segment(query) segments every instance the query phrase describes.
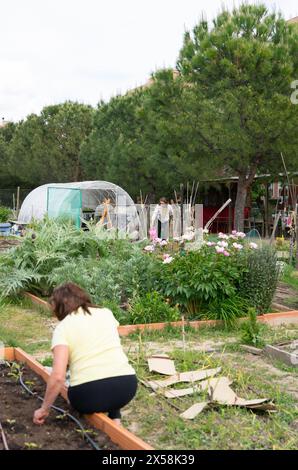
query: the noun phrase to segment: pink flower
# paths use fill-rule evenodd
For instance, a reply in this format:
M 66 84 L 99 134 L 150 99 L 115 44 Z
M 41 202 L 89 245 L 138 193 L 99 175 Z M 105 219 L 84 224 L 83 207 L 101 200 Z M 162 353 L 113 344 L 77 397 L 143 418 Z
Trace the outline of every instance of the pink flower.
M 148 252 L 153 252 L 154 250 L 154 246 L 150 245 L 146 245 L 148 246 L 144 247 L 144 250 Z
M 226 255 L 226 257 L 230 256 L 230 253 L 228 251 L 224 251 L 223 253 L 225 257 Z
M 168 254 L 163 254 L 163 258 L 164 260 L 170 257 L 170 255 Z
M 149 231 L 150 239 L 153 240 L 156 238 L 157 234 L 157 230 L 155 228 L 151 228 Z
M 182 237 L 183 240 L 189 241 L 193 240 L 194 236 L 195 236 L 194 232 L 189 232 L 185 234 Z
M 166 240 L 161 240 L 160 242 L 160 246 L 166 246 L 168 244 Z
M 233 236 L 237 235 L 237 231 L 235 230 L 234 229 L 231 233 L 233 234 L 231 235 L 235 235 Z
M 224 247 L 216 246 L 215 245 L 215 249 L 218 254 L 222 253 L 222 255 L 225 251 Z
M 167 264 L 171 263 L 174 259 L 173 257 L 169 256 L 168 257 L 164 259 L 163 264 Z
M 210 242 L 210 241 L 205 244 L 210 247 L 212 246 L 215 246 L 215 242 Z
M 219 232 L 218 237 L 219 238 L 224 239 L 228 239 L 229 238 L 228 235 L 221 232 Z
M 232 245 L 235 249 L 239 250 L 243 249 L 243 245 L 237 243 L 233 243 Z
M 162 239 L 157 237 L 155 239 L 154 237 L 153 243 L 158 244 L 160 244 L 162 241 Z
M 245 238 L 246 237 L 245 233 L 241 232 L 236 232 L 236 236 L 240 238 Z
M 250 242 L 252 243 L 249 243 L 250 248 L 254 249 L 258 249 L 258 245 L 256 243 Z
M 217 245 L 225 248 L 228 247 L 228 243 L 224 241 L 221 241 L 217 243 Z

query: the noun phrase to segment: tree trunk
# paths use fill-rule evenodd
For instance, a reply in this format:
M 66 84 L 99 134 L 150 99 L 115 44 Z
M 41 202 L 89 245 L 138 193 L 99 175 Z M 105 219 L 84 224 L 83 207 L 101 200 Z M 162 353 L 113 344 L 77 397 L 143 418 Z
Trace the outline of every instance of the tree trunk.
M 239 177 L 237 189 L 237 193 L 235 205 L 234 222 L 234 228 L 238 231 L 243 231 L 244 229 L 244 212 L 248 188 L 246 176 L 242 175 L 239 175 Z
M 255 164 L 251 167 L 248 175 L 241 173 L 239 175 L 236 200 L 235 205 L 234 226 L 237 231 L 244 231 L 244 213 L 247 194 L 250 187 L 254 179 L 257 167 L 257 161 Z

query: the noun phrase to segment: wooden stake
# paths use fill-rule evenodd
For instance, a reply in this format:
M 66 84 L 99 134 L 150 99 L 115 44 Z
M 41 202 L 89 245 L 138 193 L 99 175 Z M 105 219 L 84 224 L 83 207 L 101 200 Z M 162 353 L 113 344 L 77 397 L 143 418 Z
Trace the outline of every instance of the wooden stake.
M 20 188 L 18 185 L 17 189 L 17 193 L 16 208 L 17 218 L 19 214 L 20 202 Z
M 229 203 L 230 205 L 231 199 L 228 199 L 221 207 L 213 216 L 206 224 L 204 228 L 207 229 L 209 228 L 215 219 L 224 209 Z
M 184 354 L 186 349 L 185 332 L 185 318 L 183 314 L 182 317 L 182 336 L 183 348 Z

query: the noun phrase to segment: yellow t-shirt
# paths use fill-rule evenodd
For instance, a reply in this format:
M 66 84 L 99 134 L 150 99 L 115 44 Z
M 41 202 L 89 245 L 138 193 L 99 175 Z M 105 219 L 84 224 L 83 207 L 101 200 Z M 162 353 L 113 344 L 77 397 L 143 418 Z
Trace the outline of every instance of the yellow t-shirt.
M 130 365 L 121 345 L 120 339 L 117 328 L 119 324 L 110 309 L 104 308 L 95 308 L 93 307 L 89 309 L 92 315 L 85 313 L 81 307 L 75 312 L 68 315 L 58 324 L 54 331 L 52 341 L 52 349 L 58 345 L 67 345 L 69 349 L 70 385 L 73 386 L 88 382 L 105 378 L 135 374 L 134 369 Z

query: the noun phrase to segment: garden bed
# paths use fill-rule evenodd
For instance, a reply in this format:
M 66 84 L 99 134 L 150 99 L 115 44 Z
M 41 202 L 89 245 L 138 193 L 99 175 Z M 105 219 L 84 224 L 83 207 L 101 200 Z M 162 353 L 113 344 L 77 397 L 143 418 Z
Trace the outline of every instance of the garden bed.
M 82 430 L 72 421 L 66 416 L 52 409 L 44 425 L 40 426 L 35 425 L 32 420 L 34 410 L 40 406 L 40 401 L 36 398 L 29 395 L 22 387 L 12 371 L 16 371 L 12 362 L 10 367 L 4 364 L 0 365 L 0 385 L 1 407 L 1 423 L 6 436 L 8 446 L 10 450 L 91 450 L 92 446 L 84 439 Z M 56 406 L 68 412 L 73 416 L 80 421 L 87 433 L 94 441 L 100 449 L 114 450 L 119 448 L 109 439 L 107 435 L 93 428 L 77 413 L 66 404 L 62 397 L 58 397 L 55 403 Z M 22 370 L 22 378 L 26 386 L 39 396 L 43 397 L 45 392 L 45 383 L 34 373 L 26 365 Z
M 209 326 L 214 326 L 222 324 L 222 322 L 218 320 L 196 320 L 198 321 L 181 322 L 183 321 L 153 323 L 129 325 L 123 325 L 119 326 L 118 331 L 121 336 L 126 336 L 137 331 L 152 330 L 161 330 L 169 325 L 181 328 L 184 323 L 194 328 L 199 328 Z M 292 310 L 284 312 L 270 313 L 258 316 L 257 319 L 259 322 L 266 323 L 270 325 L 293 324 L 298 324 L 298 310 Z M 28 292 L 24 295 L 31 300 L 33 304 L 46 309 L 51 309 L 50 304 L 44 300 Z M 245 318 L 238 320 L 242 321 L 246 319 Z
M 5 412 L 1 406 L 1 420 L 3 428 L 5 423 L 5 432 L 9 437 L 8 441 L 12 440 L 12 445 L 20 449 L 28 448 L 59 449 L 91 449 L 82 440 L 82 430 L 78 433 L 75 426 L 69 425 L 64 433 L 66 420 L 63 424 L 63 434 L 68 433 L 68 437 L 65 441 L 61 439 L 61 431 L 60 420 L 58 420 L 58 429 L 56 426 L 55 412 L 50 411 L 52 415 L 47 424 L 41 427 L 33 425 L 32 421 L 33 411 L 39 407 L 39 401 L 33 397 L 23 394 L 18 383 L 6 373 L 4 373 L 4 365 L 0 366 L 0 387 L 1 403 L 6 403 Z M 102 448 L 111 449 L 120 448 L 126 450 L 149 450 L 153 448 L 121 426 L 117 426 L 114 422 L 102 413 L 89 415 L 85 417 L 89 424 L 87 429 L 90 430 L 90 424 L 96 428 L 96 432 L 91 428 L 92 433 L 98 433 L 98 429 L 102 431 L 99 438 L 99 444 Z M 41 380 L 47 381 L 49 377 L 48 371 L 36 361 L 19 348 L 4 348 L 4 358 L 7 361 L 16 361 L 26 364 L 24 379 L 29 383 L 28 387 L 34 387 L 43 397 L 45 388 L 44 384 Z M 67 390 L 65 386 L 62 390 L 61 394 L 66 400 L 67 394 Z M 58 430 L 59 442 L 56 442 L 54 435 Z M 64 400 L 61 405 L 64 410 L 67 405 Z M 40 441 L 38 437 L 39 432 L 44 429 L 45 433 L 42 431 Z M 43 438 L 51 439 L 50 443 Z M 0 349 L 0 357 L 3 352 Z M 62 400 L 60 396 L 57 400 Z M 13 424 L 17 425 L 16 429 Z M 48 431 L 50 435 L 46 434 Z M 77 441 L 77 434 L 79 438 Z

